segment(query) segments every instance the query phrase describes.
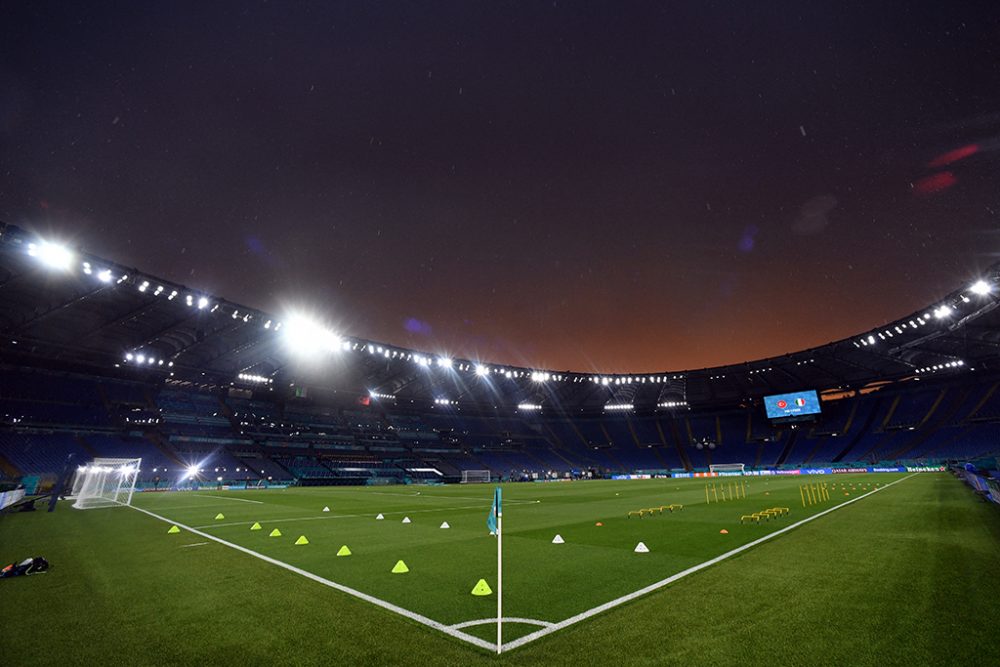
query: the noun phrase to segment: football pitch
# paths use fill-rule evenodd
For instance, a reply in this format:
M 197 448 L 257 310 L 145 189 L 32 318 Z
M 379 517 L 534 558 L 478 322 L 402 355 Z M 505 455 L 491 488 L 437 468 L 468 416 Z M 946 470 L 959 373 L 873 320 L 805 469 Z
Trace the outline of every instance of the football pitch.
M 975 645 L 988 645 L 1000 626 L 1000 514 L 947 473 L 783 477 L 639 480 L 503 485 L 503 655 L 496 657 L 497 541 L 486 529 L 493 485 L 300 488 L 136 494 L 133 508 L 78 511 L 63 503 L 56 512 L 6 516 L 0 524 L 0 560 L 43 555 L 54 565 L 48 574 L 0 582 L 6 613 L 22 610 L 32 621 L 0 638 L 4 664 L 168 664 L 258 662 L 377 664 L 568 663 L 703 664 L 944 664 L 987 664 Z M 480 578 L 493 590 L 489 595 L 471 595 Z

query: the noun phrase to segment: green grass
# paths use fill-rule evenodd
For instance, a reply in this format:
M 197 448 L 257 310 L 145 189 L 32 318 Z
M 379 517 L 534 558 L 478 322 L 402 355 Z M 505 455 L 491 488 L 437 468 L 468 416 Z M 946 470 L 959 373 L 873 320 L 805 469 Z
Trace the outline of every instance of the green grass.
M 4 608 L 24 611 L 23 620 L 0 637 L 2 664 L 107 664 L 110 655 L 127 664 L 166 664 L 258 662 L 377 664 L 573 663 L 688 664 L 984 664 L 1000 620 L 1000 514 L 947 474 L 925 474 L 908 479 L 632 602 L 558 631 L 498 658 L 464 642 L 215 542 L 184 548 L 205 539 L 187 532 L 168 536 L 167 524 L 130 509 L 76 511 L 62 504 L 57 512 L 7 516 L 0 521 L 0 561 L 42 554 L 54 564 L 49 575 L 0 582 Z M 507 485 L 504 490 L 504 614 L 555 622 L 612 600 L 865 492 L 860 486 L 895 482 L 900 474 L 802 479 L 753 479 L 747 500 L 706 504 L 702 479 Z M 136 495 L 135 505 L 447 624 L 494 616 L 496 598 L 469 595 L 479 577 L 496 587 L 495 541 L 484 529 L 492 486 L 327 488 Z M 803 481 L 837 483 L 830 502 L 803 509 L 797 486 Z M 759 526 L 738 524 L 739 515 L 772 506 L 792 507 L 791 516 Z M 629 510 L 682 502 L 685 510 L 644 519 L 624 519 Z M 505 641 L 537 628 L 511 624 L 505 627 Z M 467 628 L 467 633 L 493 640 L 495 625 Z M 389 571 L 398 559 L 405 560 L 411 573 L 395 576 Z M 355 555 L 340 559 L 333 554 L 346 543 Z M 640 539 L 652 549 L 648 555 L 631 551 Z M 293 546 L 297 536 L 307 535 L 310 545 Z M 283 538 L 268 538 L 272 527 L 280 527 Z M 266 530 L 250 532 L 251 522 L 260 521 Z M 567 544 L 549 543 L 558 532 Z

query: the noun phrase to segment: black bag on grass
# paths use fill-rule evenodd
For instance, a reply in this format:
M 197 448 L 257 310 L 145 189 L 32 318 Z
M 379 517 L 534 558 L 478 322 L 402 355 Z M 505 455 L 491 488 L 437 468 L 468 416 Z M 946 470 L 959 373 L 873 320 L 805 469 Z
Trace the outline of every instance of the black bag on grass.
M 47 571 L 49 567 L 48 561 L 42 557 L 34 557 L 25 559 L 19 563 L 12 563 L 0 569 L 0 578 L 5 578 L 43 573 Z

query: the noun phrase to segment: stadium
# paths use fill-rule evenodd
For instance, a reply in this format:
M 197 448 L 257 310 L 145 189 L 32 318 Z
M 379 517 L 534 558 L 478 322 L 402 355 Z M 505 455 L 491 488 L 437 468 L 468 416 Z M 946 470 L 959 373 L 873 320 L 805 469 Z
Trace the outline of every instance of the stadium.
M 0 609 L 0 667 L 91 665 L 872 665 L 994 665 L 1000 610 L 1000 123 L 998 14 L 990 3 L 692 2 L 358 2 L 64 3 L 15 1 L 0 6 Z
M 818 348 L 726 367 L 619 376 L 524 368 L 442 356 L 343 335 L 301 318 L 289 320 L 3 226 L 0 230 L 0 309 L 4 333 L 0 464 L 7 479 L 4 557 L 34 549 L 59 566 L 36 585 L 5 584 L 5 598 L 27 606 L 50 585 L 61 601 L 41 623 L 4 641 L 18 663 L 43 641 L 77 658 L 114 646 L 117 653 L 138 650 L 150 630 L 130 620 L 154 613 L 171 643 L 169 662 L 248 651 L 261 661 L 276 649 L 306 663 L 327 650 L 353 661 L 410 659 L 473 662 L 500 648 L 514 660 L 558 661 L 580 649 L 610 656 L 608 634 L 653 651 L 662 641 L 660 623 L 683 627 L 689 614 L 702 627 L 682 629 L 686 645 L 711 644 L 709 617 L 752 633 L 740 646 L 750 660 L 765 660 L 774 615 L 782 635 L 800 630 L 821 638 L 823 622 L 848 608 L 889 622 L 875 642 L 903 643 L 916 618 L 945 611 L 963 618 L 962 632 L 991 636 L 996 608 L 990 564 L 996 561 L 996 505 L 1000 497 L 996 469 L 1000 409 L 998 268 L 897 321 Z M 502 644 L 495 643 L 496 539 L 486 528 L 492 481 L 502 482 L 506 497 Z M 94 603 L 123 619 L 119 627 L 42 639 Z M 246 617 L 260 604 L 275 625 L 265 641 Z M 59 484 L 60 512 L 39 512 Z M 820 656 L 811 649 L 786 648 L 808 662 Z M 838 655 L 835 645 L 818 640 L 823 655 Z M 762 607 L 747 609 L 745 591 Z

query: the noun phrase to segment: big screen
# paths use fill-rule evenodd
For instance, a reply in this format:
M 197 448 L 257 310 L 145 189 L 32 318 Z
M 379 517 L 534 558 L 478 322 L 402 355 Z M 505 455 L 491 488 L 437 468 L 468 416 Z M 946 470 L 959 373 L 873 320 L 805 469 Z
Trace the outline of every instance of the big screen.
M 821 413 L 819 398 L 815 390 L 808 390 L 793 393 L 765 396 L 764 400 L 767 416 L 771 419 L 783 419 L 807 416 Z

